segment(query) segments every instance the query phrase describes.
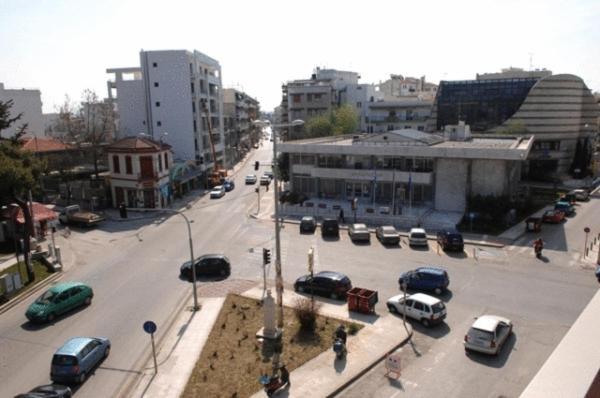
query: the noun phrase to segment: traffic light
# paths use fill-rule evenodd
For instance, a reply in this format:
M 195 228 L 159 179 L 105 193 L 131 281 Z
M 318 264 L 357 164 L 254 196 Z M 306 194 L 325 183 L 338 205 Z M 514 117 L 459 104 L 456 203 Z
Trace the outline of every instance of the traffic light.
M 254 166 L 255 170 L 258 170 L 259 168 L 259 161 L 255 161 L 255 165 Z
M 270 263 L 271 261 L 271 251 L 268 249 L 263 248 L 263 264 L 266 265 Z

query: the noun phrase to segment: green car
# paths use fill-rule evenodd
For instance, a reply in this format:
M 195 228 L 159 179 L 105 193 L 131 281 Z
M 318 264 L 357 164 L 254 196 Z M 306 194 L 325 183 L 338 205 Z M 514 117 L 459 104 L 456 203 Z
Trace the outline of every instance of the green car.
M 79 282 L 65 282 L 56 284 L 39 297 L 35 302 L 31 304 L 25 314 L 28 319 L 33 322 L 51 322 L 58 316 L 77 307 L 90 305 L 93 297 L 93 290 L 88 286 Z

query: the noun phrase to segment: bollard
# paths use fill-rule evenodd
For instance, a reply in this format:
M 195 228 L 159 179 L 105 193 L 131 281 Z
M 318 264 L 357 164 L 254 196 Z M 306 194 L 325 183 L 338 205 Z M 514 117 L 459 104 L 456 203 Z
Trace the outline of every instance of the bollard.
M 55 254 L 57 263 L 61 264 L 62 266 L 61 250 L 60 246 L 56 246 L 55 249 Z
M 588 256 L 589 251 L 590 250 L 586 247 L 584 255 L 584 258 Z
M 476 248 L 473 248 L 473 257 L 476 261 L 477 259 L 476 252 Z

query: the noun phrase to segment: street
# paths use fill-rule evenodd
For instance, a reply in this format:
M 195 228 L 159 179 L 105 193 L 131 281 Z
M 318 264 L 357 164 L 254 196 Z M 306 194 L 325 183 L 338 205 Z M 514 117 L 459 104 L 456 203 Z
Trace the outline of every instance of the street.
M 415 332 L 411 343 L 401 347 L 403 374 L 398 381 L 388 381 L 381 363 L 339 395 L 345 397 L 381 397 L 414 396 L 432 397 L 499 396 L 515 397 L 524 389 L 596 291 L 597 284 L 592 271 L 579 266 L 578 258 L 583 248 L 583 228 L 589 220 L 600 219 L 598 199 L 578 205 L 578 214 L 560 226 L 543 225 L 542 237 L 546 242 L 545 261 L 534 259 L 527 235 L 505 248 L 478 247 L 473 258 L 474 246 L 467 245 L 463 254 L 438 253 L 434 242 L 430 241 L 428 250 L 410 249 L 404 237 L 399 248 L 385 248 L 373 237 L 369 245 L 353 244 L 343 229 L 339 241 L 323 240 L 319 232 L 300 235 L 296 224 L 285 223 L 281 232 L 283 277 L 288 290 L 296 278 L 307 273 L 307 252 L 310 247 L 315 247 L 315 272 L 329 270 L 347 273 L 355 286 L 377 290 L 379 294 L 378 316 L 390 316 L 384 304 L 388 298 L 399 293 L 397 281 L 401 272 L 425 265 L 443 266 L 450 275 L 450 291 L 442 296 L 448 310 L 446 322 L 428 330 L 413 322 Z M 51 356 L 70 336 L 104 336 L 112 340 L 112 353 L 77 391 L 75 396 L 94 397 L 114 397 L 130 378 L 138 373 L 150 353 L 150 340 L 141 328 L 144 321 L 153 320 L 158 326 L 158 340 L 191 292 L 191 283 L 179 279 L 179 267 L 189 256 L 186 227 L 182 217 L 168 214 L 153 221 L 108 222 L 96 230 L 72 232 L 69 243 L 77 259 L 73 268 L 66 271 L 62 280 L 77 280 L 90 284 L 96 293 L 91 307 L 68 314 L 45 326 L 31 326 L 23 315 L 33 296 L 0 316 L 0 381 L 4 395 L 9 396 L 48 382 Z M 200 294 L 224 295 L 228 289 L 262 284 L 262 248 L 274 248 L 273 223 L 264 217 L 252 218 L 257 209 L 256 185 L 245 186 L 245 174 L 255 173 L 260 177 L 271 157 L 269 142 L 255 151 L 235 177 L 236 188 L 220 199 L 210 200 L 207 195 L 196 202 L 185 214 L 191 219 L 195 256 L 221 251 L 231 259 L 232 273 L 226 282 L 199 281 Z M 493 314 L 509 317 L 514 322 L 514 333 L 498 357 L 486 357 L 475 354 L 465 355 L 462 340 L 475 316 Z M 262 186 L 260 215 L 273 213 L 273 184 L 267 193 Z M 258 172 L 253 170 L 254 159 L 263 164 Z M 268 279 L 273 280 L 274 270 L 269 266 Z M 354 360 L 350 351 L 348 361 Z

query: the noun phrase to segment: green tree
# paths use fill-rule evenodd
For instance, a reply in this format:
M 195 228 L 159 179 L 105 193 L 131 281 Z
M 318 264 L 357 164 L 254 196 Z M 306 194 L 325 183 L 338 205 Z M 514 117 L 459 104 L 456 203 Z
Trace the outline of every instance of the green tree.
M 34 157 L 32 153 L 21 150 L 19 139 L 26 131 L 26 124 L 20 128 L 16 136 L 8 140 L 4 139 L 0 141 L 0 196 L 0 205 L 15 203 L 21 208 L 25 221 L 25 226 L 23 230 L 24 252 L 25 262 L 27 266 L 28 279 L 31 283 L 35 277 L 30 259 L 30 238 L 33 234 L 34 230 L 33 222 L 26 199 L 30 191 L 36 191 L 39 187 L 38 181 L 44 167 L 43 162 Z M 11 118 L 10 110 L 12 101 L 4 102 L 0 101 L 0 133 L 21 118 L 21 114 Z
M 277 161 L 277 169 L 278 173 L 277 176 L 281 181 L 288 182 L 289 180 L 289 167 L 290 169 L 289 153 L 285 152 L 279 155 Z
M 325 115 L 321 115 L 312 118 L 307 122 L 305 127 L 306 131 L 306 137 L 310 138 L 328 136 L 333 135 L 333 126 L 329 117 Z
M 359 126 L 359 116 L 353 107 L 348 104 L 346 104 L 332 111 L 332 117 L 333 131 L 334 135 L 352 134 L 356 132 Z

